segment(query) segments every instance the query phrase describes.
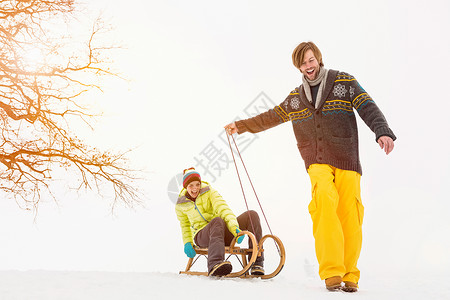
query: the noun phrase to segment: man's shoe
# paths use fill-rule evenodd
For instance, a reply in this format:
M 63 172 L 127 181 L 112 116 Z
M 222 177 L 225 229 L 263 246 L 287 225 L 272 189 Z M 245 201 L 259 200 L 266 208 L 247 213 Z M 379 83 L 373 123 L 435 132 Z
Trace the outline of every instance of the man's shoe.
M 225 261 L 215 265 L 208 275 L 211 276 L 224 276 L 230 274 L 232 270 L 232 265 L 229 261 Z
M 353 282 L 345 281 L 344 282 L 345 284 L 343 288 L 342 289 L 343 291 L 351 293 L 359 291 L 358 290 L 358 284 Z
M 263 267 L 258 265 L 253 265 L 251 269 L 251 275 L 255 275 L 260 276 L 265 275 L 265 272 Z
M 342 277 L 338 276 L 335 276 L 325 279 L 326 288 L 330 291 L 336 291 L 340 289 L 341 289 Z

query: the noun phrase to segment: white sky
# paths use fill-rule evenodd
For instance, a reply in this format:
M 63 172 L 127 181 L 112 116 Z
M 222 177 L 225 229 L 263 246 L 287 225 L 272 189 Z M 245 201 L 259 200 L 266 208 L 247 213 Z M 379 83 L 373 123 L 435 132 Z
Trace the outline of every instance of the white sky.
M 42 202 L 36 223 L 32 214 L 21 210 L 10 199 L 1 202 L 0 235 L 0 269 L 102 270 L 111 271 L 161 271 L 176 272 L 184 267 L 185 261 L 179 227 L 167 190 L 169 181 L 184 168 L 195 165 L 195 160 L 210 142 L 216 143 L 224 125 L 238 116 L 244 116 L 244 110 L 262 91 L 277 105 L 301 82 L 300 74 L 292 65 L 291 52 L 302 41 L 312 40 L 320 47 L 326 67 L 352 73 L 381 108 L 398 138 L 394 152 L 386 157 L 375 142 L 373 133 L 360 121 L 360 148 L 364 173 L 362 187 L 366 215 L 364 227 L 365 239 L 360 265 L 363 269 L 404 268 L 445 268 L 450 266 L 449 252 L 450 208 L 446 186 L 450 183 L 449 134 L 449 97 L 441 92 L 448 86 L 450 9 L 449 1 L 316 1 L 312 2 L 280 1 L 276 4 L 271 1 L 126 1 L 97 1 L 88 2 L 93 10 L 101 9 L 116 27 L 114 36 L 127 47 L 116 59 L 116 66 L 130 79 L 131 83 L 112 81 L 107 83 L 103 96 L 93 99 L 105 112 L 105 118 L 99 121 L 90 139 L 104 148 L 123 149 L 138 147 L 130 156 L 133 164 L 146 170 L 146 207 L 132 211 L 118 207 L 115 218 L 109 215 L 109 201 L 88 193 L 77 198 L 61 184 L 58 191 L 59 207 L 51 201 Z M 284 240 L 290 258 L 286 267 L 293 268 L 315 261 L 310 218 L 307 211 L 310 195 L 309 181 L 290 124 L 284 124 L 262 134 L 242 153 L 274 233 Z M 237 215 L 243 211 L 244 205 L 234 168 L 231 164 L 214 182 L 211 176 L 203 175 L 224 197 Z M 222 144 L 223 153 L 229 150 Z

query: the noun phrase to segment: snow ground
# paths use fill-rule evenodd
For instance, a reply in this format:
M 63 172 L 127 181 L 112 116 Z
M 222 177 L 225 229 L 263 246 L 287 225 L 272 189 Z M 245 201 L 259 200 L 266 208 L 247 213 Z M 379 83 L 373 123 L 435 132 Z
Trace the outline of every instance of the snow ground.
M 0 296 L 2 300 L 19 300 L 23 299 L 44 300 L 60 299 L 71 300 L 106 299 L 110 300 L 129 299 L 196 299 L 206 297 L 212 299 L 231 299 L 235 298 L 256 299 L 318 299 L 396 299 L 450 299 L 450 276 L 427 276 L 419 278 L 414 274 L 409 277 L 402 277 L 387 275 L 380 277 L 366 278 L 358 293 L 350 294 L 342 292 L 329 292 L 323 287 L 323 283 L 316 278 L 298 278 L 282 274 L 270 280 L 250 279 L 215 279 L 170 273 L 147 272 L 149 273 L 91 272 L 35 271 L 0 271 Z

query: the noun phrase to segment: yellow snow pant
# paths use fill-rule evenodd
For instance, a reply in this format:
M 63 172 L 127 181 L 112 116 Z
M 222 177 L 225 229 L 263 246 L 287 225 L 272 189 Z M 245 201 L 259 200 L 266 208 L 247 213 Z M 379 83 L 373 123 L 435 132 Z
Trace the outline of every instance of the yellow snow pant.
M 342 170 L 326 164 L 314 164 L 309 166 L 308 171 L 311 180 L 312 190 L 312 200 L 309 205 L 308 209 L 312 217 L 316 254 L 319 264 L 319 275 L 322 280 L 330 277 L 337 276 L 343 277 L 343 281 L 358 282 L 360 277 L 360 272 L 357 267 L 357 262 L 360 255 L 362 243 L 362 225 L 364 210 L 360 195 L 360 174 L 354 171 Z

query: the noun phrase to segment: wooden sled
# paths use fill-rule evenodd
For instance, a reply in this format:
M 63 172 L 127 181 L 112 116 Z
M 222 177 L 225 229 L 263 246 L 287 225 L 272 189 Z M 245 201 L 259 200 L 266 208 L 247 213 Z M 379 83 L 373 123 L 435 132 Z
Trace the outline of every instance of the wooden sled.
M 279 274 L 283 267 L 285 262 L 285 249 L 283 244 L 279 238 L 273 235 L 267 235 L 263 236 L 258 244 L 254 235 L 248 231 L 242 231 L 231 242 L 230 246 L 225 247 L 225 253 L 229 255 L 227 260 L 232 256 L 236 256 L 242 267 L 241 271 L 234 272 L 222 277 L 258 278 L 265 279 L 269 279 Z M 275 242 L 278 252 L 280 260 L 278 265 L 275 270 L 271 273 L 263 275 L 250 275 L 250 270 L 257 258 L 259 256 L 264 252 L 263 245 L 267 239 L 271 239 Z M 193 258 L 189 258 L 185 271 L 180 271 L 179 274 L 197 275 L 208 276 L 208 272 L 191 271 L 191 269 L 199 257 L 203 256 L 207 257 L 208 252 L 208 248 L 202 248 L 194 247 L 197 255 Z M 242 235 L 247 235 L 253 246 L 252 248 L 241 248 L 235 245 L 237 237 Z M 246 259 L 250 256 L 249 260 Z

